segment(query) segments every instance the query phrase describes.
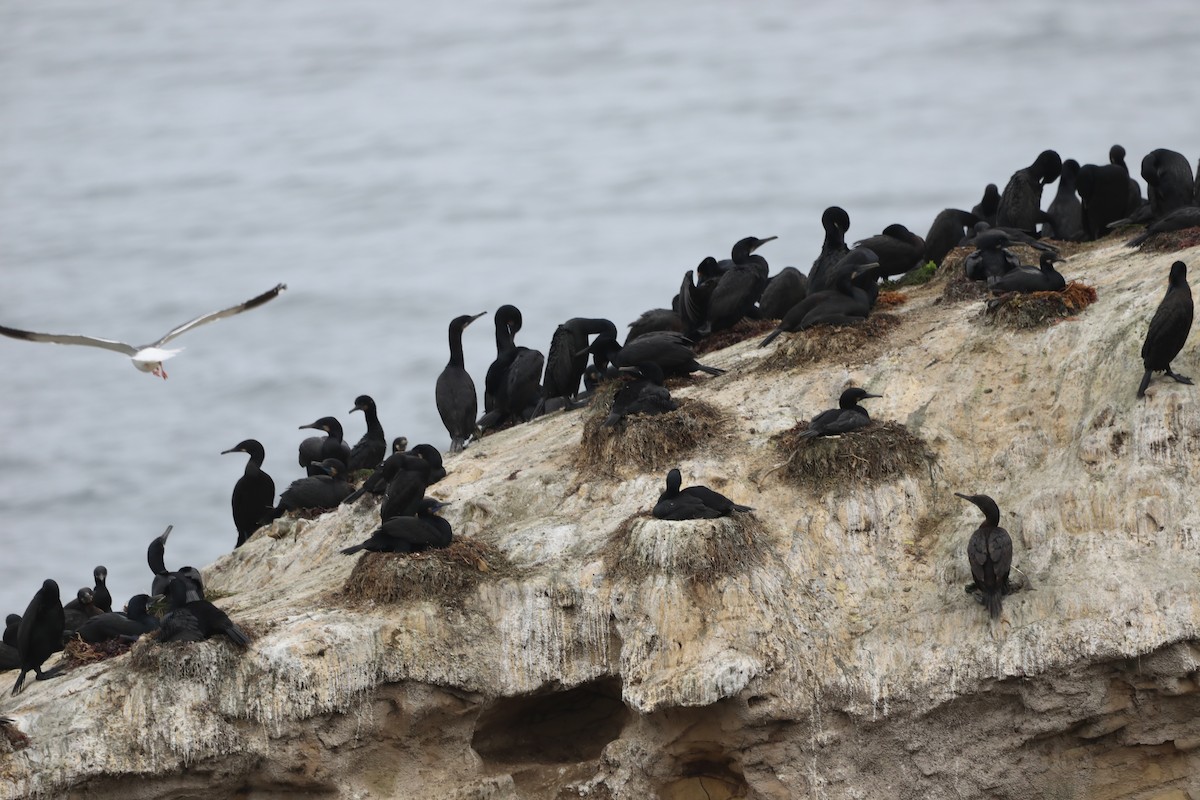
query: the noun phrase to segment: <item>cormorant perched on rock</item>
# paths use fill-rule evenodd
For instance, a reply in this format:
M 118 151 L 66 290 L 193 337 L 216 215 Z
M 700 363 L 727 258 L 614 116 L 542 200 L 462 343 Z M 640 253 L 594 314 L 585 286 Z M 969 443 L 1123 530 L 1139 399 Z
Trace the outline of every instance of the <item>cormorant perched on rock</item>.
M 1125 217 L 1129 201 L 1129 180 L 1127 170 L 1112 164 L 1103 165 L 1088 164 L 1081 166 L 1076 179 L 1076 189 L 1081 201 L 1082 221 L 1086 240 L 1090 241 L 1098 239 L 1108 233 L 1110 224 Z
M 352 503 L 364 494 L 369 493 L 376 495 L 384 495 L 389 482 L 399 468 L 399 459 L 407 453 L 407 437 L 398 437 L 393 440 L 391 455 L 366 478 L 360 487 L 345 498 L 342 502 L 346 504 Z M 442 478 L 445 474 L 445 469 L 441 468 Z M 438 456 L 440 466 L 440 452 Z
M 976 505 L 984 514 L 984 521 L 971 536 L 967 546 L 967 553 L 974 582 L 974 588 L 981 593 L 992 620 L 1000 619 L 1002 610 L 1002 596 L 1009 592 L 1008 581 L 1012 559 L 1012 543 L 1008 532 L 999 526 L 1000 511 L 994 500 L 986 495 L 954 494 Z
M 261 469 L 265 458 L 265 451 L 261 443 L 254 439 L 244 440 L 221 454 L 242 453 L 249 455 L 243 474 L 235 484 L 231 497 L 232 513 L 237 533 L 235 548 L 241 546 L 258 528 L 274 520 L 275 485 L 271 476 Z
M 188 600 L 188 587 L 184 581 L 172 581 L 168 589 L 171 611 L 162 619 L 158 643 L 185 642 L 200 642 L 219 634 L 223 634 L 239 647 L 246 648 L 250 642 L 249 637 L 225 613 L 207 600 Z
M 1076 186 L 1080 165 L 1075 159 L 1068 159 L 1063 162 L 1057 191 L 1046 212 L 1050 221 L 1043 226 L 1043 236 L 1066 241 L 1082 241 L 1085 235 L 1083 224 L 1082 204 L 1076 193 Z
M 1131 176 L 1125 160 L 1126 152 L 1125 147 L 1115 143 L 1109 150 L 1109 163 L 1120 168 L 1127 179 L 1128 190 L 1124 216 L 1135 214 L 1144 205 L 1150 205 L 1142 197 L 1140 187 L 1136 180 Z
M 602 424 L 604 426 L 612 426 L 617 424 L 627 416 L 638 414 L 654 415 L 676 410 L 679 406 L 671 397 L 669 391 L 663 386 L 664 376 L 660 367 L 655 362 L 646 362 L 638 365 L 620 367 L 620 372 L 634 376 L 635 379 L 621 387 L 614 396 L 610 412 Z
M 464 329 L 487 312 L 472 315 L 464 315 L 454 318 L 449 325 L 450 360 L 438 378 L 435 387 L 436 404 L 443 423 L 451 437 L 451 453 L 461 452 L 465 447 L 465 442 L 476 433 L 477 398 L 475 384 L 465 368 L 462 339 Z
M 1009 292 L 1027 293 L 1045 291 L 1062 291 L 1066 285 L 1065 278 L 1054 268 L 1054 262 L 1061 259 L 1050 253 L 1041 253 L 1039 268 L 1021 266 L 1002 275 L 988 279 L 988 285 L 991 292 L 997 295 Z
M 380 514 L 382 521 L 393 517 L 410 515 L 415 512 L 424 496 L 424 492 L 432 482 L 431 477 L 434 458 L 440 455 L 429 445 L 421 443 L 405 454 L 389 460 L 388 483 L 384 499 L 380 507 Z
M 832 288 L 835 282 L 831 271 L 850 251 L 845 242 L 845 234 L 851 225 L 848 214 L 842 207 L 830 206 L 823 213 L 821 219 L 825 234 L 821 250 L 808 272 L 808 292 L 813 293 Z
M 1054 150 L 1044 150 L 1031 165 L 1015 172 L 1002 192 L 996 216 L 996 225 L 1002 227 L 1013 227 L 1031 234 L 1035 232 L 1039 217 L 1043 186 L 1058 179 L 1062 164 L 1060 157 Z
M 707 256 L 700 264 L 695 273 L 699 280 L 693 280 L 693 270 L 686 271 L 681 283 L 679 292 L 672 304 L 680 320 L 679 332 L 690 339 L 696 340 L 702 337 L 708 329 L 708 319 L 711 296 L 719 282 L 723 273 L 712 256 Z M 628 344 L 637 337 L 629 335 L 624 343 Z M 670 330 L 670 328 L 660 328 L 660 330 Z
M 797 332 L 820 324 L 839 325 L 851 324 L 863 320 L 869 315 L 877 289 L 880 266 L 874 262 L 852 268 L 848 262 L 859 261 L 855 257 L 861 254 L 863 258 L 873 257 L 873 253 L 868 248 L 857 248 L 833 271 L 836 281 L 835 287 L 808 295 L 805 299 L 791 308 L 784 316 L 777 327 L 763 339 L 759 346 L 763 348 L 784 332 Z
M 50 655 L 62 649 L 65 618 L 58 585 L 54 580 L 47 579 L 36 593 L 24 613 L 18 630 L 17 645 L 20 672 L 10 694 L 15 695 L 22 691 L 27 673 L 33 671 L 38 681 L 57 676 L 60 666 L 43 673 L 41 666 Z
M 522 319 L 519 309 L 511 305 L 506 305 L 495 311 L 497 358 L 490 367 L 485 378 L 485 413 L 476 424 L 483 430 L 498 426 L 509 420 L 527 421 L 531 418 L 541 394 L 540 380 L 544 364 L 544 355 L 539 351 L 515 345 L 514 336 L 521 329 Z
M 842 392 L 839 399 L 839 408 L 824 411 L 815 416 L 809 423 L 808 428 L 800 434 L 800 438 L 811 438 L 837 435 L 857 430 L 867 426 L 871 421 L 866 409 L 858 405 L 859 401 L 870 398 L 877 398 L 882 396 L 869 393 L 862 388 L 854 387 Z
M 748 512 L 754 510 L 748 506 L 737 504 L 723 495 L 705 486 L 695 485 L 681 490 L 681 472 L 676 468 L 672 468 L 666 475 L 666 490 L 661 494 L 651 514 L 656 518 L 670 520 L 683 520 L 709 518 L 728 516 L 735 512 Z
M 733 246 L 731 264 L 721 276 L 709 299 L 706 332 L 713 333 L 733 327 L 753 310 L 767 284 L 769 267 L 765 259 L 753 254 L 756 249 L 778 237 L 771 236 L 765 238 L 747 237 L 740 240 Z
M 989 183 L 986 187 L 981 201 L 971 209 L 971 213 L 982 221 L 987 222 L 989 226 L 995 226 L 997 212 L 1000 201 L 1000 193 L 996 184 Z
M 724 374 L 725 370 L 701 364 L 695 359 L 692 342 L 680 334 L 664 331 L 646 334 L 622 347 L 613 339 L 606 336 L 598 336 L 589 349 L 597 358 L 618 367 L 631 366 L 651 362 L 657 363 L 665 375 L 680 375 L 700 371 L 713 375 Z
M 962 241 L 980 220 L 975 214 L 958 209 L 948 208 L 940 212 L 935 218 L 925 238 L 925 247 L 924 260 L 940 266 L 946 255 Z
M 808 281 L 805 275 L 794 267 L 788 266 L 770 278 L 759 300 L 759 309 L 764 319 L 781 320 L 788 310 L 805 298 L 808 292 Z
M 83 587 L 78 590 L 76 597 L 63 606 L 64 614 L 64 633 L 73 634 L 89 619 L 104 613 L 94 605 L 94 596 L 91 587 Z
M 363 550 L 374 552 L 393 552 L 406 553 L 447 547 L 452 543 L 453 535 L 450 523 L 435 512 L 446 505 L 432 498 L 423 498 L 414 516 L 399 516 L 388 519 L 362 543 L 342 550 L 342 554 L 353 554 Z
M 106 585 L 107 574 L 107 568 L 101 565 L 94 568 L 93 572 L 93 576 L 95 584 L 93 590 L 93 599 L 94 605 L 102 611 L 107 613 L 112 611 L 112 597 Z
M 855 246 L 868 248 L 876 253 L 883 277 L 903 274 L 914 268 L 922 265 L 925 251 L 925 241 L 901 224 L 891 224 L 886 227 L 882 233 L 857 242 Z
M 541 400 L 538 405 L 537 413 L 543 413 L 547 402 L 560 399 L 568 403 L 578 395 L 581 380 L 587 365 L 588 357 L 589 337 L 595 335 L 606 335 L 615 339 L 617 335 L 616 327 L 609 319 L 573 318 L 558 326 L 552 337 L 545 366 Z
M 1127 242 L 1127 246 L 1132 247 L 1140 246 L 1152 235 L 1157 233 L 1177 231 L 1200 226 L 1200 207 L 1192 206 L 1185 206 L 1176 209 L 1149 224 L 1144 232 Z
M 658 309 L 651 309 L 641 314 L 638 319 L 628 325 L 629 331 L 626 337 L 626 343 L 631 341 L 646 333 L 661 331 L 684 332 L 684 325 L 678 312 L 671 309 L 660 308 Z
M 275 518 L 282 516 L 285 512 L 309 509 L 334 509 L 354 490 L 346 480 L 346 470 L 343 462 L 334 458 L 329 458 L 311 466 L 320 473 L 294 481 L 280 495 L 274 514 Z
M 1141 166 L 1141 174 L 1147 185 L 1147 192 L 1153 217 L 1158 220 L 1177 209 L 1192 205 L 1194 201 L 1194 178 L 1189 160 L 1180 153 L 1168 149 L 1160 148 L 1152 151 L 1143 158 Z
M 1167 291 L 1152 319 L 1141 351 L 1145 372 L 1137 393 L 1138 398 L 1143 397 L 1154 371 L 1163 371 L 1177 382 L 1192 385 L 1191 379 L 1173 372 L 1169 364 L 1179 353 L 1187 339 L 1193 318 L 1193 300 L 1186 276 L 1186 263 L 1176 260 L 1170 270 Z
M 983 222 L 976 226 L 976 234 L 970 241 L 978 248 L 964 259 L 964 271 L 967 278 L 976 281 L 1000 277 L 1008 272 L 1021 266 L 1019 258 L 1006 248 L 1019 243 L 1005 231 L 993 228 L 987 228 Z
M 6 618 L 6 623 L 2 639 L 3 643 L 15 648 L 17 641 L 17 635 L 21 621 L 21 615 L 13 613 L 9 613 Z
M 165 595 L 171 581 L 182 578 L 190 583 L 190 589 L 193 599 L 203 598 L 203 581 L 199 571 L 193 567 L 185 566 L 176 571 L 167 571 L 165 564 L 165 546 L 168 538 L 173 529 L 173 525 L 168 525 L 163 534 L 153 539 L 147 549 L 147 563 L 154 576 L 152 580 L 151 595 L 156 596 Z
M 363 469 L 373 469 L 381 464 L 387 454 L 387 440 L 378 417 L 376 402 L 369 396 L 364 394 L 357 397 L 353 408 L 348 413 L 359 411 L 364 413 L 366 424 L 366 432 L 351 450 L 346 466 L 351 474 Z
M 327 436 L 306 438 L 299 446 L 299 462 L 301 467 L 305 468 L 310 476 L 320 473 L 313 468 L 316 464 L 327 459 L 336 459 L 344 465 L 348 462 L 351 450 L 349 445 L 343 440 L 343 427 L 334 417 L 322 417 L 313 423 L 299 426 L 299 429 L 315 429 L 324 431 Z
M 147 607 L 150 601 L 149 595 L 137 594 L 130 599 L 125 613 L 115 612 L 105 613 L 90 619 L 76 631 L 84 641 L 92 644 L 115 639 L 135 639 L 144 633 L 159 629 L 159 620 L 147 612 Z

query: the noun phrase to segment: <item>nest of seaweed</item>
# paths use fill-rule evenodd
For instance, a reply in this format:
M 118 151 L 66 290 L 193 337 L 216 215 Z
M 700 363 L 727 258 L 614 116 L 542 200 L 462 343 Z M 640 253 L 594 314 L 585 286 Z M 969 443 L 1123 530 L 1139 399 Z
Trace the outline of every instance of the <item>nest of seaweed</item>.
M 786 460 L 779 468 L 787 479 L 794 483 L 821 491 L 849 483 L 880 482 L 915 473 L 923 469 L 931 470 L 937 459 L 924 440 L 908 431 L 906 427 L 894 421 L 873 421 L 865 428 L 835 437 L 802 438 L 801 434 L 808 429 L 808 421 L 803 421 L 772 438 Z
M 731 328 L 716 333 L 703 338 L 694 346 L 694 352 L 699 355 L 723 349 L 749 339 L 763 337 L 776 327 L 777 321 L 764 319 L 756 320 L 744 318 Z
M 84 641 L 78 636 L 73 636 L 64 646 L 62 663 L 66 669 L 72 669 L 112 658 L 127 653 L 132 648 L 132 643 L 114 639 L 93 644 Z
M 638 471 L 651 471 L 675 465 L 682 456 L 702 442 L 721 434 L 728 424 L 728 416 L 715 406 L 695 398 L 675 398 L 679 408 L 671 412 L 653 415 L 636 414 L 628 416 L 613 426 L 602 426 L 611 408 L 611 398 L 617 387 L 613 386 L 608 392 L 594 399 L 586 412 L 579 451 L 576 460 L 578 469 L 609 473 L 620 468 L 632 468 Z
M 882 313 L 873 313 L 862 322 L 843 326 L 818 325 L 803 331 L 791 334 L 781 334 L 774 352 L 760 362 L 757 368 L 772 371 L 829 361 L 847 360 L 857 357 L 868 344 L 878 343 L 900 324 L 900 318 L 894 314 Z
M 139 672 L 155 673 L 178 679 L 197 682 L 231 674 L 243 651 L 224 636 L 217 636 L 203 642 L 188 642 L 160 643 L 158 630 L 140 636 L 130 649 L 129 668 Z M 257 638 L 255 631 L 239 623 L 239 627 L 253 640 Z
M 654 519 L 647 511 L 627 518 L 609 538 L 601 554 L 607 573 L 614 578 L 635 583 L 654 575 L 681 577 L 694 584 L 712 584 L 724 577 L 744 574 L 763 564 L 770 549 L 770 535 L 764 525 L 751 511 L 713 519 L 670 521 Z
M 30 745 L 30 738 L 13 724 L 4 722 L 0 722 L 0 755 L 4 755 L 22 750 L 26 748 Z
M 496 580 L 514 575 L 515 568 L 505 555 L 494 546 L 473 538 L 455 538 L 448 548 L 432 549 L 417 553 L 389 553 L 367 552 L 361 556 L 343 586 L 343 597 L 354 603 L 396 603 L 408 600 L 425 600 L 444 605 L 458 605 L 465 595 L 485 579 Z
M 988 301 L 985 310 L 985 316 L 996 324 L 1015 329 L 1027 329 L 1047 326 L 1061 319 L 1074 316 L 1097 300 L 1096 288 L 1072 280 L 1061 292 L 1008 293 Z
M 886 290 L 879 293 L 876 301 L 875 308 L 880 309 L 887 309 L 897 307 L 906 303 L 908 299 L 907 295 L 903 292 L 894 290 Z
M 1144 252 L 1161 253 L 1172 253 L 1195 246 L 1200 245 L 1200 226 L 1176 231 L 1170 231 L 1152 234 L 1140 245 L 1139 249 Z

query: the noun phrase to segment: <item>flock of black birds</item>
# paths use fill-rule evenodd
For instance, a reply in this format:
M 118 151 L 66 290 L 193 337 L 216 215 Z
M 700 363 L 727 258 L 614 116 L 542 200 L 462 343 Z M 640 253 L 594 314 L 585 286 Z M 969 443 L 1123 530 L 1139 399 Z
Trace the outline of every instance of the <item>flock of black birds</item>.
M 807 275 L 789 266 L 770 276 L 767 260 L 756 252 L 777 237 L 745 237 L 734 244 L 729 259 L 706 258 L 685 273 L 671 305 L 642 313 L 621 343 L 615 325 L 607 319 L 572 318 L 555 329 L 547 354 L 514 343 L 523 321 L 518 308 L 505 304 L 494 313 L 496 357 L 484 377 L 483 414 L 478 413 L 476 387 L 463 362 L 463 332 L 484 314 L 456 316 L 449 324 L 450 359 L 435 385 L 436 405 L 456 453 L 487 431 L 587 404 L 604 381 L 622 380 L 602 425 L 618 430 L 628 416 L 663 414 L 678 408 L 665 384 L 666 378 L 700 372 L 716 376 L 725 371 L 696 361 L 695 344 L 748 318 L 776 320 L 778 325 L 760 344 L 766 346 L 782 333 L 862 322 L 874 309 L 882 280 L 942 261 L 955 247 L 973 247 L 963 266 L 967 279 L 986 282 L 992 293 L 1062 291 L 1066 282 L 1054 267 L 1059 250 L 1046 240 L 1092 241 L 1124 225 L 1145 224 L 1147 229 L 1127 244 L 1138 247 L 1154 234 L 1200 226 L 1200 181 L 1182 154 L 1160 148 L 1146 155 L 1140 166 L 1148 197 L 1130 175 L 1120 145 L 1111 148 L 1108 164 L 1079 164 L 1048 149 L 1013 175 L 1002 191 L 990 183 L 972 211 L 947 209 L 937 215 L 924 239 L 897 223 L 848 247 L 849 214 L 834 206 L 823 212 L 824 242 Z M 436 513 L 446 504 L 425 494 L 446 472 L 439 450 L 428 443 L 409 448 L 404 436 L 387 443 L 374 400 L 361 394 L 349 412 L 363 412 L 367 432 L 351 447 L 337 418 L 329 416 L 299 427 L 321 432 L 299 443 L 298 462 L 305 473 L 275 497 L 275 482 L 262 468 L 266 456 L 261 442 L 248 438 L 223 453 L 243 453 L 249 458 L 231 496 L 238 548 L 258 529 L 288 512 L 320 512 L 370 496 L 379 497 L 380 526 L 362 543 L 342 550 L 403 553 L 448 547 L 454 539 L 451 525 Z M 96 567 L 93 587 L 84 587 L 64 606 L 56 581 L 46 579 L 22 615 L 8 614 L 0 654 L 0 670 L 20 670 L 11 693 L 20 693 L 30 670 L 41 681 L 62 669 L 43 671 L 40 666 L 73 635 L 89 643 L 133 639 L 155 630 L 160 642 L 201 641 L 218 634 L 245 648 L 250 637 L 205 597 L 202 576 L 194 566 L 168 572 L 163 559 L 170 527 L 147 548 L 147 561 L 153 576 L 150 594 L 134 594 L 123 612 L 113 611 L 104 567 Z M 1001 598 L 1011 590 L 1012 541 L 999 523 L 1000 509 L 989 496 L 959 494 L 985 514 L 966 546 L 973 579 L 967 587 L 995 620 L 1001 613 Z M 1188 385 L 1191 380 L 1170 370 L 1190 331 L 1193 307 L 1183 261 L 1171 266 L 1167 292 L 1151 321 L 1141 354 L 1145 371 L 1137 395 L 1142 398 L 1155 370 Z M 102 347 L 130 355 L 138 368 L 165 377 L 161 362 L 174 353 L 159 346 L 190 328 L 265 304 L 285 288 L 282 284 L 246 303 L 196 318 L 144 348 L 90 337 L 41 334 L 0 326 L 0 334 L 23 340 Z M 753 510 L 701 485 L 683 488 L 681 472 L 672 468 L 651 514 L 666 521 L 717 518 Z M 813 416 L 801 438 L 843 435 L 868 426 L 870 418 L 860 401 L 878 396 L 856 386 L 842 392 L 838 407 Z M 1023 265 L 1009 247 L 1025 243 L 1041 253 L 1039 266 Z M 1046 210 L 1040 208 L 1044 186 L 1059 180 L 1058 191 Z M 150 610 L 161 601 L 167 606 L 161 618 Z

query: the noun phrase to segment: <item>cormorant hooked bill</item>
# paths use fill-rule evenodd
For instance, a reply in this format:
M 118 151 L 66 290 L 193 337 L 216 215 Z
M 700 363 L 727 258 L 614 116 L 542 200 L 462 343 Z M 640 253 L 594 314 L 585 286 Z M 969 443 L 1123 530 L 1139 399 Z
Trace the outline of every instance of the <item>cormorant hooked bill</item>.
M 235 547 L 240 547 L 256 530 L 274 519 L 275 484 L 271 476 L 261 469 L 265 458 L 265 450 L 262 444 L 254 439 L 246 439 L 221 454 L 244 453 L 249 456 L 244 472 L 235 484 L 231 497 L 232 513 L 237 535 Z
M 307 470 L 309 477 L 321 473 L 314 469 L 315 465 L 327 459 L 336 459 L 344 466 L 349 460 L 352 448 L 343 440 L 343 428 L 335 417 L 323 417 L 310 424 L 299 426 L 299 429 L 317 429 L 325 432 L 325 437 L 311 437 L 303 440 L 299 446 L 299 465 Z
M 376 403 L 371 396 L 363 394 L 357 397 L 353 408 L 348 413 L 363 411 L 366 423 L 366 432 L 350 451 L 349 459 L 346 463 L 349 473 L 353 474 L 360 470 L 369 470 L 379 466 L 387 454 L 387 440 L 378 416 Z
M 480 312 L 479 314 L 458 316 L 449 323 L 450 360 L 438 378 L 435 387 L 436 404 L 442 421 L 451 437 L 451 453 L 461 452 L 465 448 L 465 444 L 476 432 L 477 397 L 475 384 L 465 367 L 462 339 L 464 329 L 487 312 Z

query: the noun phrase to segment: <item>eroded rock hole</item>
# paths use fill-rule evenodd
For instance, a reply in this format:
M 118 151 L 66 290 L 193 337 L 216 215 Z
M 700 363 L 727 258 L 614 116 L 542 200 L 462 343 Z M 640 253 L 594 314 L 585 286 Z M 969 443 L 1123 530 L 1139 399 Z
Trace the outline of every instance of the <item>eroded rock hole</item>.
M 738 765 L 729 759 L 723 758 L 717 753 L 708 757 L 698 758 L 685 762 L 681 768 L 682 777 L 662 787 L 660 797 L 671 800 L 729 800 L 746 797 L 749 792 L 749 787 Z
M 506 764 L 525 763 L 561 764 L 597 760 L 606 745 L 617 738 L 631 714 L 621 699 L 621 682 L 617 679 L 605 679 L 591 682 L 569 690 L 544 694 L 500 699 L 479 716 L 472 739 L 472 747 L 484 760 Z

